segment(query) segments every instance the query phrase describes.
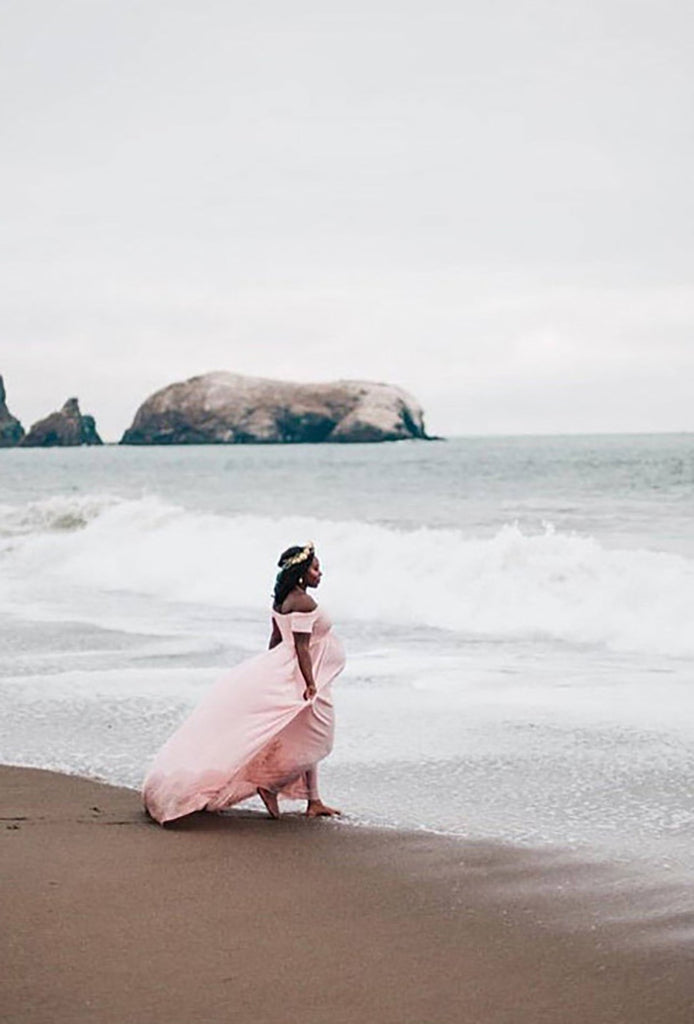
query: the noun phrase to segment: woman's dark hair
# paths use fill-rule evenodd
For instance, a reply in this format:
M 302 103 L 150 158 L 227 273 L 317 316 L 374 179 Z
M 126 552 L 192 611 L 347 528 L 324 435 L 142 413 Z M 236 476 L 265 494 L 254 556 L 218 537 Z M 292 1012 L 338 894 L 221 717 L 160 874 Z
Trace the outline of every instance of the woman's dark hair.
M 306 549 L 302 546 L 292 546 L 282 553 L 277 563 L 280 569 L 276 577 L 273 595 L 274 607 L 279 610 L 286 597 L 297 584 L 299 580 L 310 566 L 316 554 L 312 546 L 304 559 L 285 568 L 281 568 L 287 561 L 301 554 Z

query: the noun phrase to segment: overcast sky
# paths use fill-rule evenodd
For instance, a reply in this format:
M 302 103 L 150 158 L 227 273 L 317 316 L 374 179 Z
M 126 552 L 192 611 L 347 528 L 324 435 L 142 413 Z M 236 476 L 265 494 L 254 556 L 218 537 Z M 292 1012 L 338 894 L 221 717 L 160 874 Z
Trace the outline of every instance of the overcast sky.
M 0 104 L 2 109 L 0 359 L 11 409 L 27 426 L 76 394 L 107 440 L 118 438 L 147 394 L 172 381 L 216 369 L 310 381 L 348 377 L 392 381 L 412 391 L 424 405 L 430 430 L 441 433 L 694 430 L 694 97 L 692 0 L 162 0 L 0 0 Z

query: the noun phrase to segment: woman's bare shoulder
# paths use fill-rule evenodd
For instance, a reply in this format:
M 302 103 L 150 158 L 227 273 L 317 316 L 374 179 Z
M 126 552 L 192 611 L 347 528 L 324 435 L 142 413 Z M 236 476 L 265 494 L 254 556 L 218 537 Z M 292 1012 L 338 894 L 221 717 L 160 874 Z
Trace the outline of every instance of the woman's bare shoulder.
M 312 612 L 317 608 L 317 604 L 307 593 L 299 593 L 291 592 L 282 604 L 282 613 L 287 614 L 293 612 Z

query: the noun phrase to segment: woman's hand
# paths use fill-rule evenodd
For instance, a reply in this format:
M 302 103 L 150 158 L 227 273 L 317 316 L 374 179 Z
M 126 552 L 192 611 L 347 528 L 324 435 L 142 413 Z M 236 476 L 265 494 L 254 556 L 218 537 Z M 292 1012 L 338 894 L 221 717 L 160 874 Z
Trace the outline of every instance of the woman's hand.
M 305 689 L 303 695 L 303 700 L 310 700 L 314 698 L 316 694 L 316 689 L 315 684 L 308 684 Z

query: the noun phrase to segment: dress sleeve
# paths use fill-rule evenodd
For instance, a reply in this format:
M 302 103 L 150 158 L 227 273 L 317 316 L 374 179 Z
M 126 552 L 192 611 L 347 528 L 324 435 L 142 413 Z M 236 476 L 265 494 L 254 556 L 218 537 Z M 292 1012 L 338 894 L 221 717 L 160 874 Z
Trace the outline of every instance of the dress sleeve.
M 319 610 L 317 608 L 309 612 L 293 612 L 290 619 L 291 627 L 293 633 L 304 633 L 311 634 L 315 620 Z

